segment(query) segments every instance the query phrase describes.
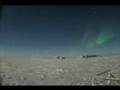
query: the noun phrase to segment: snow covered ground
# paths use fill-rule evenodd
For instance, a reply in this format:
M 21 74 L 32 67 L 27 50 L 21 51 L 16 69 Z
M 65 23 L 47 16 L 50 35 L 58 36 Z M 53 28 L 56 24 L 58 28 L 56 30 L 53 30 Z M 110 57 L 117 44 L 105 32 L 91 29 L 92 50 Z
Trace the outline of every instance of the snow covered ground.
M 102 71 L 110 69 L 112 73 L 114 73 L 117 78 L 120 78 L 120 56 L 118 55 L 114 56 L 107 56 L 88 58 L 82 58 L 78 57 L 74 58 L 67 58 L 64 60 L 60 60 L 56 59 L 56 57 L 47 58 L 37 57 L 32 57 L 8 56 L 1 56 L 0 59 L 0 76 L 1 84 L 4 85 L 92 85 L 92 80 L 95 76 L 96 78 L 96 74 L 102 72 Z

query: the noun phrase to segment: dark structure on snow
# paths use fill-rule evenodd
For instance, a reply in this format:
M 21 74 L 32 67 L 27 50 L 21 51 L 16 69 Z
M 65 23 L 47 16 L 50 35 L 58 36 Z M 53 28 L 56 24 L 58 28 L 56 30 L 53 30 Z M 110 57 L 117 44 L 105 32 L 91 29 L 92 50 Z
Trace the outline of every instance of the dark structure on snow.
M 84 55 L 83 58 L 88 58 L 97 57 L 97 55 Z

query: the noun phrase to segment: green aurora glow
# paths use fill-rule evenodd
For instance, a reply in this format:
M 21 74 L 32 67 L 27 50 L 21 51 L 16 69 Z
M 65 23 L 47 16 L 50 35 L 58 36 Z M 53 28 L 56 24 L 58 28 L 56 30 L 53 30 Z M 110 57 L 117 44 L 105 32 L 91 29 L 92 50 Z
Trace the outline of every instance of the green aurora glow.
M 113 36 L 112 32 L 101 32 L 98 36 L 96 40 L 96 44 L 99 45 L 101 45 L 108 42 Z
M 91 42 L 88 43 L 87 48 L 92 48 L 103 45 L 104 44 L 111 40 L 113 37 L 113 36 L 112 32 L 101 32 L 97 35 L 98 36 L 94 38 L 97 38 Z

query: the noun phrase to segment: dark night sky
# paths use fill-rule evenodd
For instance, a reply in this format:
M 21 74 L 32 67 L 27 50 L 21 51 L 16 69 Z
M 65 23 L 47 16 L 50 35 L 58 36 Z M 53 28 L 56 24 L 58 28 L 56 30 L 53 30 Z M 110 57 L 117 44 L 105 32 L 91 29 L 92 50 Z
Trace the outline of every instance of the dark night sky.
M 3 53 L 13 53 L 11 52 L 20 53 L 30 53 L 51 54 L 66 54 L 66 55 L 70 54 L 72 55 L 84 53 L 103 53 L 119 52 L 120 50 L 120 40 L 119 42 L 120 34 L 120 6 L 4 6 L 2 9 L 0 33 L 0 52 Z

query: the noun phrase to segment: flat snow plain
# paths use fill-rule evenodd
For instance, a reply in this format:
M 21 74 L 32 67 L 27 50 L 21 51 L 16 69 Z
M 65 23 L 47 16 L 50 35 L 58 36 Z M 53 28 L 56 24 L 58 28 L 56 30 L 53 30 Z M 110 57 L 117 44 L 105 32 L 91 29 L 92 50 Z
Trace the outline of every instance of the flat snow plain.
M 92 78 L 95 78 L 97 73 L 99 73 L 104 71 L 110 69 L 113 74 L 118 78 L 120 78 L 120 56 L 118 55 L 113 55 L 109 56 L 104 56 L 87 58 L 75 57 L 69 57 L 64 60 L 59 60 L 55 58 L 57 57 L 41 57 L 35 56 L 37 57 L 29 56 L 1 56 L 0 59 L 0 80 L 2 85 L 43 85 L 41 86 L 46 85 L 92 85 Z M 120 85 L 120 84 L 116 84 L 119 85 Z M 105 85 L 104 83 L 103 85 Z

